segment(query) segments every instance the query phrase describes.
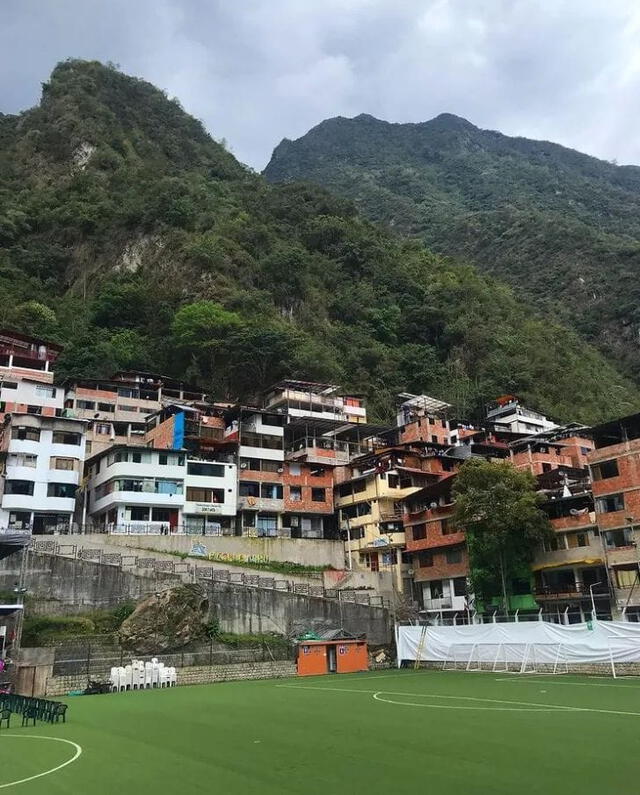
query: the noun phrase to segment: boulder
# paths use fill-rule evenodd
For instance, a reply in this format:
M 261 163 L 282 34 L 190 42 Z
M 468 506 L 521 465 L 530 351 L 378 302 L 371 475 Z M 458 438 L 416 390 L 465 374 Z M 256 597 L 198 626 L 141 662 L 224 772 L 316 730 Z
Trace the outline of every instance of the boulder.
M 141 654 L 148 654 L 166 652 L 177 650 L 202 637 L 205 633 L 209 609 L 209 605 L 202 588 L 194 583 L 170 588 L 152 595 L 143 600 L 121 626 L 119 632 L 121 645 L 126 649 Z

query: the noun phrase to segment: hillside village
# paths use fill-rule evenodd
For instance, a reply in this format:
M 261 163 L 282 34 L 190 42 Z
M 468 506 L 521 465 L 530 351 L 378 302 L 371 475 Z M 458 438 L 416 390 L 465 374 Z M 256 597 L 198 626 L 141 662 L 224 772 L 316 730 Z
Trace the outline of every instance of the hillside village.
M 327 559 L 339 560 L 333 580 L 357 574 L 360 585 L 395 602 L 402 601 L 431 623 L 463 624 L 492 620 L 505 614 L 526 619 L 540 614 L 559 623 L 576 623 L 595 617 L 640 621 L 638 526 L 640 520 L 640 414 L 592 426 L 548 418 L 526 406 L 513 395 L 495 396 L 480 427 L 453 416 L 451 406 L 433 396 L 399 394 L 395 426 L 369 423 L 363 395 L 345 393 L 338 385 L 286 379 L 274 384 L 256 406 L 211 402 L 202 389 L 158 374 L 135 371 L 119 372 L 106 379 L 56 381 L 55 372 L 60 345 L 10 330 L 0 331 L 0 390 L 1 432 L 0 532 L 7 538 L 96 535 L 129 538 L 129 547 L 148 537 L 191 537 L 195 556 L 204 541 L 213 558 L 251 566 L 254 539 L 292 539 L 294 553 L 287 562 L 327 568 Z M 554 534 L 536 553 L 529 574 L 509 583 L 508 606 L 499 599 L 481 602 L 473 597 L 465 532 L 453 524 L 453 487 L 460 467 L 471 458 L 505 462 L 531 473 Z M 244 539 L 243 553 L 229 553 L 231 539 Z M 339 550 L 338 557 L 316 553 L 322 543 Z

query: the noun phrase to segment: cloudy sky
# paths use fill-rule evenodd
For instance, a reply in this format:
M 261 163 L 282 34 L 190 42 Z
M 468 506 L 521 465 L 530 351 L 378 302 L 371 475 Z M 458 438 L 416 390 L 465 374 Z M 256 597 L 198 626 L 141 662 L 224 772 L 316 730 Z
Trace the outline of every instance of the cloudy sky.
M 258 169 L 264 167 L 274 146 L 284 137 L 297 138 L 326 117 L 367 113 L 392 121 L 423 121 L 445 111 L 463 116 L 479 126 L 530 137 L 549 139 L 619 163 L 640 163 L 640 141 L 636 121 L 640 114 L 640 3 L 635 0 L 0 0 L 0 112 L 15 113 L 37 103 L 41 85 L 57 61 L 70 57 L 113 61 L 124 71 L 145 78 L 179 98 L 186 109 L 201 119 L 216 138 L 225 138 L 238 158 Z

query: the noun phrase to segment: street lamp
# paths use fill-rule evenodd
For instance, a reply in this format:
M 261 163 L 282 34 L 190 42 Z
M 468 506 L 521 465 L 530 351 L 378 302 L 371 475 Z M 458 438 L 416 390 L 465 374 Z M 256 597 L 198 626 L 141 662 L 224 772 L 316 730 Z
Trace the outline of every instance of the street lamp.
M 597 581 L 599 582 L 592 583 L 589 587 L 590 594 L 592 606 L 592 620 L 597 620 L 597 618 L 594 598 L 593 589 L 596 586 L 602 584 L 602 581 Z
M 345 517 L 341 524 L 346 533 L 347 557 L 347 564 L 350 571 L 352 570 L 352 558 L 351 541 L 350 522 L 349 517 Z

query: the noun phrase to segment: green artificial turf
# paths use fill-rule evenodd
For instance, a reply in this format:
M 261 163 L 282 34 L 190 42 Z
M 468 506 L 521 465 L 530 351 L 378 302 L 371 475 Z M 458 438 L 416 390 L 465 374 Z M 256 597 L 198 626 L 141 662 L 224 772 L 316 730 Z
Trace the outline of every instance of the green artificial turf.
M 92 795 L 186 795 L 211 792 L 223 795 L 293 793 L 306 795 L 408 793 L 577 794 L 637 792 L 640 772 L 640 681 L 454 672 L 383 671 L 378 673 L 230 683 L 69 699 L 68 723 L 23 729 L 15 715 L 11 730 L 0 730 L 0 785 L 58 766 L 75 753 L 73 746 L 34 737 L 40 735 L 69 739 L 83 747 L 76 762 L 41 778 L 1 790 L 22 795 L 85 793 Z

